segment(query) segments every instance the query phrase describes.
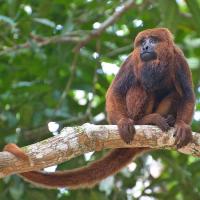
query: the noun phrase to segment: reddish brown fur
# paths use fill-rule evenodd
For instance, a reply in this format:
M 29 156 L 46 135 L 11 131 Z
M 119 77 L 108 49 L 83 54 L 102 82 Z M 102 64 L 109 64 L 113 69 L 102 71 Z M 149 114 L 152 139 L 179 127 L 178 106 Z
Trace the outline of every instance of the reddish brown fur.
M 29 160 L 29 157 L 23 152 L 21 148 L 20 148 L 15 144 L 11 143 L 7 145 L 6 145 L 3 150 L 6 151 L 11 152 L 17 157 L 18 157 L 23 160 Z
M 157 28 L 143 31 L 138 34 L 134 43 L 134 50 L 123 64 L 119 72 L 112 83 L 107 92 L 106 99 L 106 110 L 108 115 L 108 119 L 111 124 L 117 124 L 119 129 L 120 135 L 126 143 L 132 142 L 135 133 L 134 124 L 155 124 L 164 131 L 168 131 L 169 127 L 175 125 L 176 129 L 175 135 L 176 139 L 175 143 L 178 149 L 191 141 L 191 131 L 190 124 L 193 114 L 195 98 L 192 86 L 192 80 L 190 71 L 187 63 L 181 50 L 176 47 L 173 41 L 171 32 L 164 28 Z M 141 153 L 150 150 L 149 148 L 134 148 L 130 149 L 116 149 L 100 160 L 86 167 L 68 171 L 51 173 L 37 172 L 27 172 L 20 175 L 28 181 L 44 187 L 51 188 L 63 187 L 76 188 L 92 186 L 108 176 L 117 172 L 129 163 L 134 158 Z M 145 38 L 153 36 L 159 39 L 159 41 L 155 48 L 157 54 L 157 58 L 146 63 L 140 59 L 140 42 L 142 38 Z M 20 158 L 24 158 L 24 152 L 19 153 L 19 148 L 9 143 L 4 149 L 11 152 Z M 148 84 L 153 87 L 148 88 Z M 156 77 L 150 77 L 153 75 Z

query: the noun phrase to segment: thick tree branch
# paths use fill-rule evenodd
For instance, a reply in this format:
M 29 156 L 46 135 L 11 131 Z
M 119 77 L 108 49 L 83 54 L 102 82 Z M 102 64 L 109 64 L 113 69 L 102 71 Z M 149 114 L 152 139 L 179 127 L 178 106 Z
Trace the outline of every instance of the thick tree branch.
M 129 145 L 125 144 L 120 138 L 118 131 L 117 126 L 113 125 L 93 125 L 88 123 L 81 126 L 64 128 L 59 135 L 50 138 L 45 140 L 28 146 L 23 148 L 25 152 L 30 156 L 31 162 L 29 163 L 22 160 L 18 160 L 15 156 L 8 152 L 0 152 L 0 177 L 4 177 L 8 175 L 32 170 L 38 170 L 50 166 L 61 163 L 88 152 L 95 151 L 99 151 L 103 149 L 108 149 L 130 147 L 149 147 L 153 149 L 176 149 L 174 145 L 174 136 L 173 138 L 174 129 L 172 129 L 167 133 L 163 133 L 159 128 L 152 126 L 136 126 L 136 134 L 133 143 Z M 193 133 L 193 141 L 185 147 L 177 151 L 181 152 L 185 154 L 189 154 L 195 156 L 200 157 L 200 135 L 197 133 Z

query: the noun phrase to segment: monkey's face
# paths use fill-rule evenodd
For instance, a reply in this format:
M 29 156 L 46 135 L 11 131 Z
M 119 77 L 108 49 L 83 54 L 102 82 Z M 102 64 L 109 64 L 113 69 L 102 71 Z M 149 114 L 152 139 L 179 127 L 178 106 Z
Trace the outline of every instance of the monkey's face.
M 169 59 L 173 53 L 171 47 L 174 45 L 173 42 L 171 33 L 166 29 L 164 28 L 156 28 L 154 29 L 150 29 L 140 32 L 136 37 L 134 43 L 134 49 L 133 53 L 136 64 L 138 67 L 138 65 L 142 67 L 142 66 L 147 64 L 147 62 L 149 66 L 150 62 L 155 68 L 158 64 L 160 66 L 161 63 L 166 63 Z
M 159 42 L 158 38 L 151 36 L 150 37 L 144 38 L 140 41 L 140 59 L 145 62 L 149 62 L 147 61 L 153 60 L 157 58 L 157 54 L 155 50 L 155 47 L 158 42 Z
M 171 70 L 169 69 L 172 67 L 170 63 L 173 59 L 173 46 L 174 46 L 171 34 L 167 29 L 157 28 L 159 29 L 150 29 L 139 33 L 135 40 L 134 45 L 133 57 L 134 67 L 134 71 L 138 79 L 146 90 L 156 91 L 162 88 L 167 85 L 167 82 L 170 82 L 169 74 Z

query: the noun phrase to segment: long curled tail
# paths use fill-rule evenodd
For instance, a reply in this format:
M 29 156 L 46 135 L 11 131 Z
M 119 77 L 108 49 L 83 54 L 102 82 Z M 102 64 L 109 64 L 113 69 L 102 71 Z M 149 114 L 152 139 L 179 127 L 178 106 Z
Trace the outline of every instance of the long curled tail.
M 129 163 L 140 154 L 151 149 L 147 148 L 122 148 L 113 150 L 101 159 L 87 166 L 71 170 L 65 170 L 67 171 L 48 173 L 50 172 L 34 171 L 21 173 L 20 176 L 29 182 L 43 187 L 50 188 L 67 187 L 71 189 L 91 187 L 110 175 L 117 173 L 121 169 Z

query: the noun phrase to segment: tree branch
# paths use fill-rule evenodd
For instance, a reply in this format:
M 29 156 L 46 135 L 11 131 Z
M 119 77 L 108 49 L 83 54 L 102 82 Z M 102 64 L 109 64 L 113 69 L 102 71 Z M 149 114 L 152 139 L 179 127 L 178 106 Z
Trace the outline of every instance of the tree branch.
M 50 37 L 43 37 L 31 34 L 31 39 L 28 41 L 22 44 L 17 45 L 12 47 L 8 47 L 1 51 L 0 52 L 0 56 L 2 56 L 6 54 L 16 52 L 22 50 L 31 48 L 33 44 L 32 43 L 38 44 L 36 45 L 39 47 L 46 46 L 46 45 L 54 43 L 64 43 L 62 42 L 68 43 L 72 42 L 73 43 L 77 43 L 81 41 L 80 37 L 67 35 L 62 35 Z
M 176 148 L 174 144 L 174 136 L 173 138 L 174 129 L 172 128 L 168 133 L 164 133 L 158 128 L 154 126 L 136 126 L 136 134 L 133 143 L 129 145 L 125 144 L 121 139 L 118 132 L 117 126 L 113 125 L 95 125 L 87 123 L 81 126 L 71 127 L 64 128 L 59 135 L 50 138 L 40 142 L 24 147 L 23 146 L 23 150 L 27 153 L 30 158 L 31 162 L 30 163 L 22 160 L 17 159 L 15 156 L 8 152 L 0 152 L 0 177 L 4 177 L 8 175 L 22 172 L 41 169 L 50 166 L 61 163 L 88 152 L 95 151 L 99 151 L 103 149 L 108 149 L 130 147 L 149 147 L 153 149 L 170 149 L 175 150 Z M 178 151 L 183 153 L 192 155 L 200 158 L 200 135 L 197 133 L 193 133 L 193 141 L 182 149 L 178 149 Z
M 99 28 L 94 30 L 85 38 L 75 47 L 74 51 L 78 51 L 84 46 L 91 40 L 97 37 L 103 33 L 108 27 L 116 22 L 124 13 L 135 5 L 135 1 L 133 0 L 128 0 L 123 4 L 121 5 L 119 9 L 115 9 L 117 10 L 105 21 L 101 24 Z
M 74 49 L 75 52 L 79 51 L 79 50 L 91 40 L 101 35 L 106 29 L 107 28 L 116 22 L 124 13 L 135 5 L 135 4 L 134 0 L 128 0 L 119 6 L 113 14 L 113 15 L 103 22 L 99 28 L 91 31 L 86 37 L 82 37 L 80 36 L 84 34 L 80 32 L 82 31 L 76 32 L 80 34 L 77 34 L 69 33 L 65 35 L 61 35 L 49 37 L 43 37 L 38 35 L 30 34 L 30 40 L 22 44 L 17 45 L 12 47 L 8 47 L 1 51 L 0 52 L 0 56 L 2 56 L 9 53 L 18 52 L 18 51 L 31 48 L 33 41 L 39 47 L 45 46 L 49 44 L 56 43 L 63 43 L 63 42 L 67 43 L 71 42 L 73 43 L 77 43 L 77 45 Z

